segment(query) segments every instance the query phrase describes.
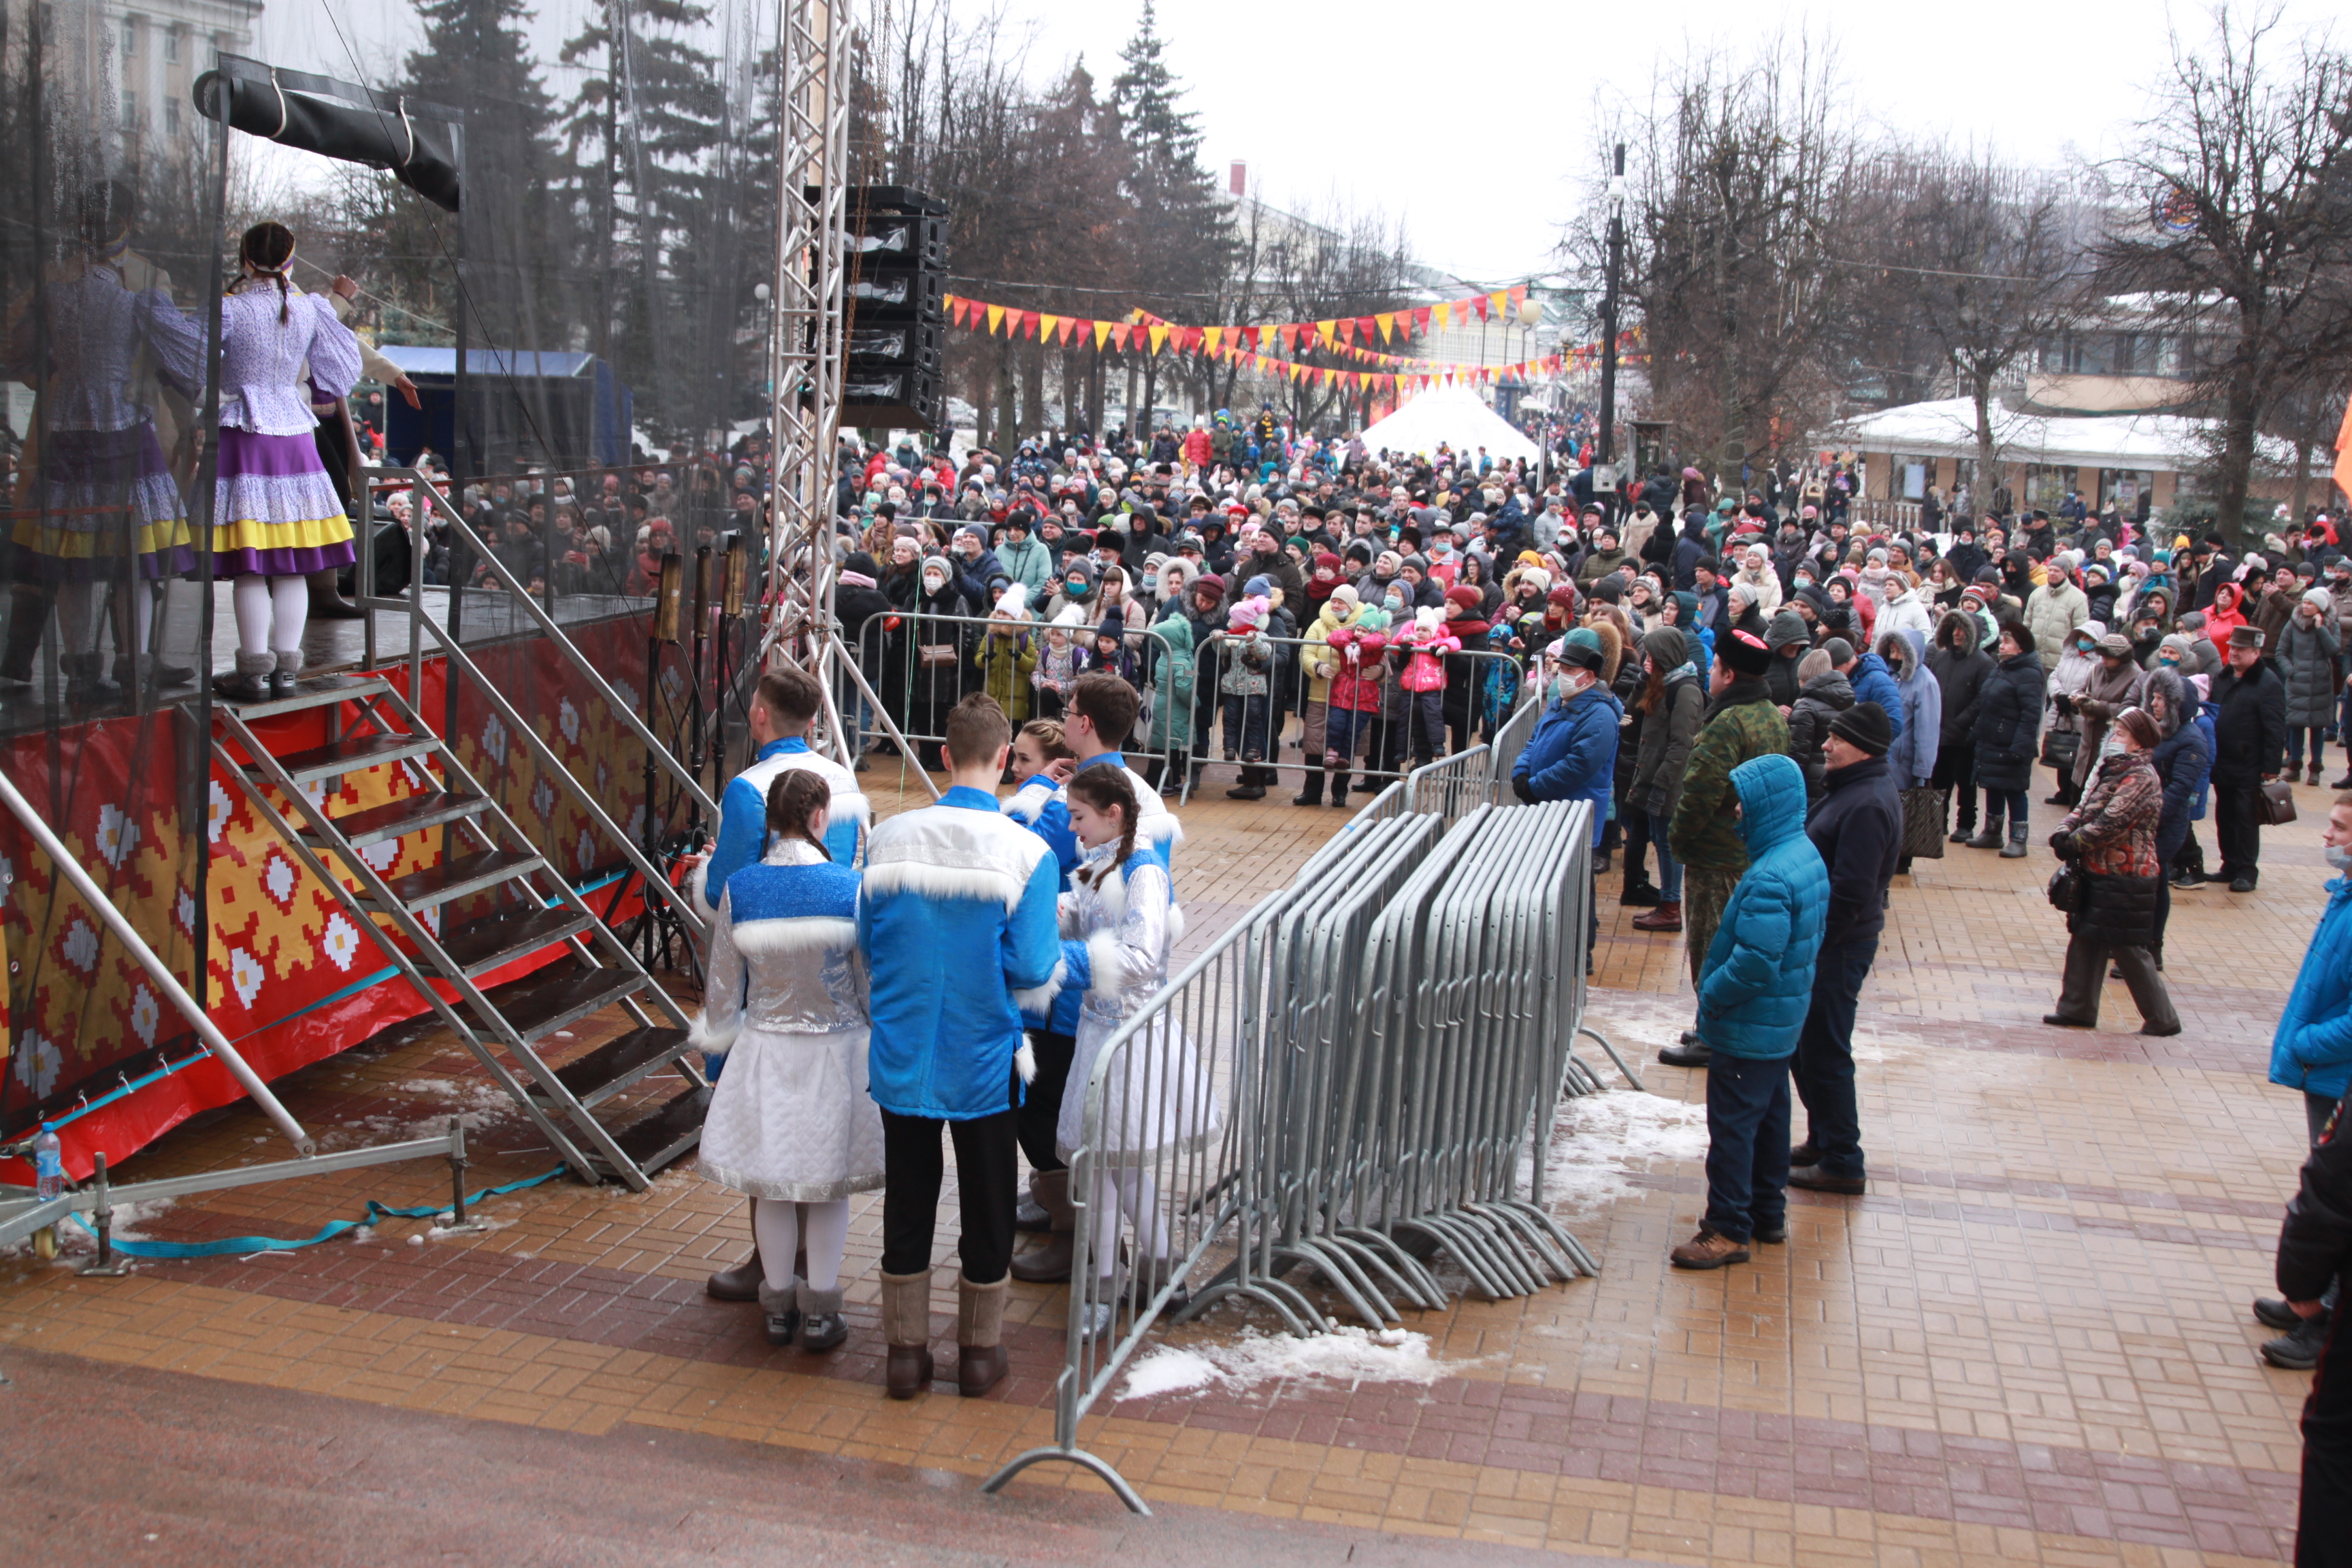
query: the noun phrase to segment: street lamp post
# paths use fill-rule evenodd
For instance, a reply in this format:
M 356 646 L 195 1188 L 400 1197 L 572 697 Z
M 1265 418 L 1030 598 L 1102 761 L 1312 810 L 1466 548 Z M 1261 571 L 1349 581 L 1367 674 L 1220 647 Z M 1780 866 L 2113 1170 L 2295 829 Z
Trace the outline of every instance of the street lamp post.
M 1625 144 L 1616 143 L 1613 154 L 1613 172 L 1608 186 L 1609 218 L 1605 285 L 1602 310 L 1603 355 L 1601 361 L 1601 398 L 1596 445 L 1596 468 L 1612 464 L 1620 282 L 1623 237 L 1622 216 L 1625 191 Z M 1622 487 L 1611 475 L 1612 511 L 1620 509 Z

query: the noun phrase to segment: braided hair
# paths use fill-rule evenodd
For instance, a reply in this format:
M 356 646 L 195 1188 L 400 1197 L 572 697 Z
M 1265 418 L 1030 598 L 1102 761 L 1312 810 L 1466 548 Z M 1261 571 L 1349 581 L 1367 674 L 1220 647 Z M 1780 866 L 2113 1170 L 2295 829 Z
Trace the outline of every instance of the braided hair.
M 831 858 L 830 852 L 821 837 L 810 828 L 811 820 L 816 812 L 830 807 L 831 787 L 824 778 L 806 769 L 790 769 L 779 774 L 769 787 L 766 804 L 766 825 L 769 831 L 781 838 L 801 837 Z
M 241 238 L 240 260 L 259 274 L 274 277 L 281 299 L 280 324 L 289 321 L 289 274 L 296 247 L 295 238 L 287 226 L 267 219 L 247 229 Z
M 1140 808 L 1132 784 L 1124 771 L 1111 766 L 1085 768 L 1073 774 L 1066 786 L 1068 793 L 1098 811 L 1119 813 L 1122 827 L 1117 853 L 1110 861 L 1090 872 L 1083 869 L 1075 874 L 1077 879 L 1097 886 L 1119 870 L 1133 854 Z

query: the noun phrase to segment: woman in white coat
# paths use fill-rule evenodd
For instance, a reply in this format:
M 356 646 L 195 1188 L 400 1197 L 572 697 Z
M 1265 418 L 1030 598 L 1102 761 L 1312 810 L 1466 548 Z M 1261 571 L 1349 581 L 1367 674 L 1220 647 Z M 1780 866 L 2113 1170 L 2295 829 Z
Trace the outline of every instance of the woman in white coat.
M 1166 984 L 1171 951 L 1182 928 L 1166 868 L 1149 849 L 1137 854 L 1136 829 L 1140 809 L 1134 785 L 1123 770 L 1101 765 L 1078 769 L 1066 785 L 1071 827 L 1085 853 L 1062 905 L 1063 984 L 1084 989 L 1073 1061 L 1055 1134 L 1063 1158 L 1072 1158 L 1082 1141 L 1087 1092 L 1107 1043 Z M 1131 1286 L 1139 1309 L 1169 1282 L 1173 1263 L 1166 1207 L 1176 1196 L 1162 1194 L 1152 1172 L 1216 1136 L 1221 1121 L 1214 1093 L 1196 1051 L 1171 1017 L 1163 1016 L 1122 1045 L 1104 1075 L 1102 1122 L 1091 1148 L 1092 1255 L 1096 1275 L 1085 1332 L 1097 1335 L 1111 1324 L 1122 1215 L 1132 1231 L 1136 1256 Z
M 793 769 L 779 774 L 766 796 L 771 847 L 761 860 L 730 876 L 719 896 L 703 1010 L 690 1042 L 704 1052 L 730 1058 L 714 1090 L 700 1147 L 700 1168 L 710 1179 L 753 1198 L 753 1226 L 763 1274 L 759 1298 L 770 1342 L 819 1353 L 846 1339 L 840 1279 L 851 1195 L 885 1184 L 880 1111 L 867 1091 L 868 991 L 855 930 L 859 873 L 832 860 L 824 844 L 831 788 L 818 773 Z M 794 1279 L 792 1260 L 804 1244 L 808 1278 Z

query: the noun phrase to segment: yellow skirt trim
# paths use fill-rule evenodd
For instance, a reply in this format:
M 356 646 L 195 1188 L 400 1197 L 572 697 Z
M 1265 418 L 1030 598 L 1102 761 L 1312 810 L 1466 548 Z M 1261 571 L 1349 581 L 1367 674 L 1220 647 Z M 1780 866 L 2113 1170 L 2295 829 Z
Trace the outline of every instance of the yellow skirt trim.
M 19 520 L 9 533 L 14 545 L 56 560 L 89 560 L 112 557 L 118 552 L 110 545 L 117 536 L 103 531 L 57 528 L 28 518 Z M 136 552 L 151 554 L 192 545 L 193 533 L 184 519 L 173 519 L 142 525 L 137 532 Z M 100 549 L 102 542 L 110 547 Z
M 353 541 L 354 534 L 347 516 L 339 515 L 330 518 L 275 523 L 246 520 L 215 525 L 213 551 L 219 555 L 241 550 L 266 550 L 320 548 Z

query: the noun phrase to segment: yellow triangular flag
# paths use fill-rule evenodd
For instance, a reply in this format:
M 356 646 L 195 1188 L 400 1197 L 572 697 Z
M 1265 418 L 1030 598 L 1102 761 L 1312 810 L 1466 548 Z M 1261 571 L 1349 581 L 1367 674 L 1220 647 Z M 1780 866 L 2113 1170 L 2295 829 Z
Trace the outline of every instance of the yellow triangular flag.
M 1092 331 L 1094 344 L 1097 351 L 1100 352 L 1111 329 L 1112 323 L 1106 321 L 1092 321 L 1090 324 Z
M 1433 320 L 1437 329 L 1441 331 L 1446 330 L 1450 323 L 1450 305 L 1446 302 L 1439 302 L 1433 307 Z
M 1170 330 L 1167 326 L 1154 324 L 1148 329 L 1152 353 L 1157 353 L 1161 350 Z
M 1395 320 L 1394 312 L 1380 313 L 1375 318 L 1383 343 L 1391 341 Z
M 1221 339 L 1224 329 L 1213 326 L 1203 329 L 1204 342 L 1209 352 L 1214 353 L 1220 351 Z
M 1056 330 L 1061 318 L 1055 315 L 1041 314 L 1039 318 L 1039 342 L 1049 341 Z
M 1316 321 L 1316 328 L 1318 339 L 1327 347 L 1332 346 L 1337 323 L 1334 319 Z
M 988 330 L 992 336 L 998 330 L 1005 314 L 1005 306 L 991 304 L 987 309 Z

